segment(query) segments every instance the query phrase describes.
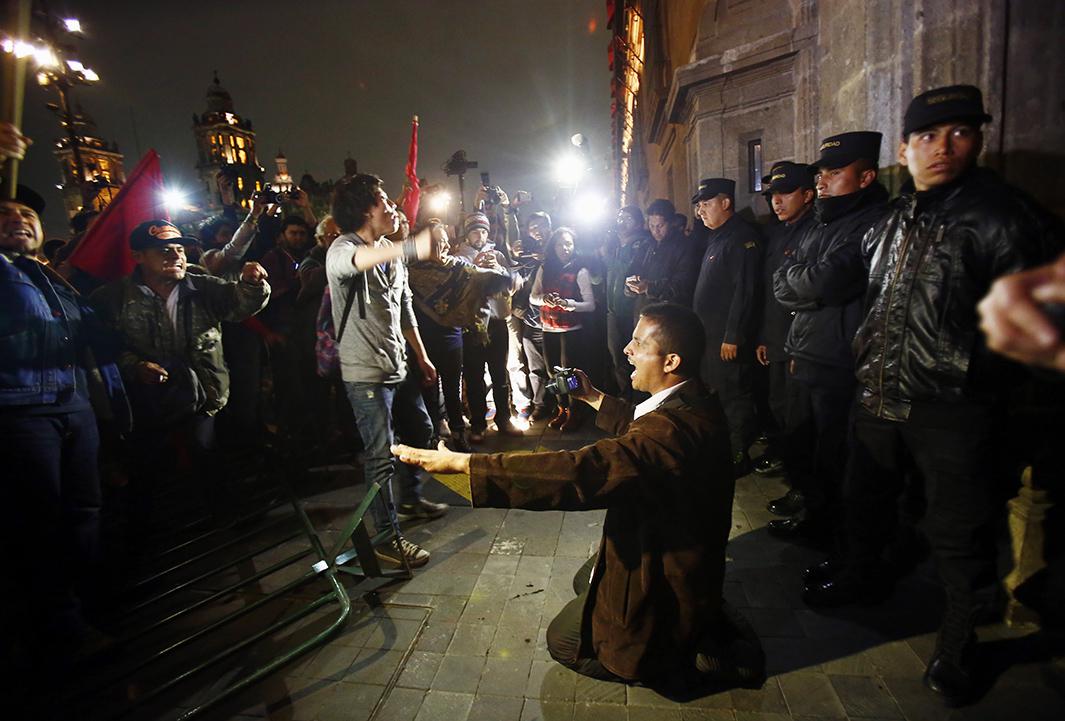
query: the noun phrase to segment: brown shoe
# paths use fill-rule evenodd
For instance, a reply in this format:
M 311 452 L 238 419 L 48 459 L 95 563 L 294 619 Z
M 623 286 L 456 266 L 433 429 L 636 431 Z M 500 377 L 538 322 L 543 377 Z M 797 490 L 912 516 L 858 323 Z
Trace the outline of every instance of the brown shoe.
M 571 409 L 565 421 L 560 425 L 559 429 L 562 433 L 573 432 L 577 430 L 582 426 L 584 419 L 584 414 L 576 409 Z
M 549 428 L 558 430 L 570 419 L 570 409 L 565 407 L 559 407 L 558 412 L 554 419 L 547 424 Z

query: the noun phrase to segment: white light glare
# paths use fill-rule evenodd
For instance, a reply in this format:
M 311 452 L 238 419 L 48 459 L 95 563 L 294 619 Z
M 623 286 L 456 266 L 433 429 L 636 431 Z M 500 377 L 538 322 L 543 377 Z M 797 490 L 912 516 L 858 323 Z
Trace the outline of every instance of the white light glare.
M 448 208 L 451 201 L 450 193 L 445 192 L 437 192 L 430 196 L 428 200 L 428 207 L 431 212 L 436 213 L 444 213 Z
M 42 46 L 34 49 L 34 57 L 36 64 L 40 67 L 57 67 L 60 63 L 55 53 L 51 48 Z
M 573 215 L 585 223 L 592 223 L 600 221 L 606 214 L 608 204 L 608 200 L 606 196 L 600 193 L 593 191 L 587 191 L 579 195 L 574 199 L 573 206 Z
M 569 188 L 576 187 L 579 183 L 585 171 L 585 164 L 582 158 L 576 153 L 567 153 L 559 158 L 555 164 L 555 177 L 556 181 L 560 186 Z
M 90 68 L 85 68 L 82 74 L 86 81 L 95 82 L 99 80 L 99 76 L 95 71 Z
M 63 21 L 65 28 L 68 32 L 74 33 L 78 33 L 82 32 L 82 28 L 79 20 L 74 18 L 65 18 Z
M 81 62 L 77 60 L 68 59 L 66 62 L 70 69 L 76 72 L 84 72 L 85 68 Z
M 187 196 L 185 192 L 176 188 L 169 188 L 162 191 L 162 198 L 164 206 L 171 212 L 176 212 L 187 206 Z
M 36 54 L 37 48 L 30 43 L 22 40 L 15 40 L 13 46 L 13 52 L 17 59 L 25 58 Z

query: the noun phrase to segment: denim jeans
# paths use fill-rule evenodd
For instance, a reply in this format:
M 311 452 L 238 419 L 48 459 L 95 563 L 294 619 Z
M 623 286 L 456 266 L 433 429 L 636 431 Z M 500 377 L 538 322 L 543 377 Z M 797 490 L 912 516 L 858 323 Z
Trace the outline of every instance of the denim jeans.
M 396 384 L 345 382 L 345 387 L 364 446 L 364 473 L 367 485 L 376 481 L 381 487 L 380 502 L 371 506 L 372 517 L 377 531 L 381 531 L 393 524 L 398 528 L 392 485 L 393 477 L 399 483 L 400 503 L 414 503 L 420 499 L 420 480 L 414 467 L 397 462 L 389 449 L 395 441 L 422 448 L 432 448 L 433 425 L 427 412 L 416 380 L 409 375 L 406 381 Z

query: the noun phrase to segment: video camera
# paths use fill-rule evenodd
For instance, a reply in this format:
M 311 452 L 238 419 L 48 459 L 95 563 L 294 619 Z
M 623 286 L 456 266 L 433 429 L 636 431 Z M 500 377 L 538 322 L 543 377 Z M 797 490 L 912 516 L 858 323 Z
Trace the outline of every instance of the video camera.
M 269 187 L 266 187 L 256 193 L 256 198 L 261 199 L 270 204 L 279 204 L 289 201 L 295 194 L 300 189 L 294 185 L 290 191 L 276 191 Z
M 567 396 L 574 391 L 581 388 L 581 381 L 574 368 L 555 367 L 555 372 L 549 381 L 544 386 L 546 390 L 554 395 L 560 396 Z

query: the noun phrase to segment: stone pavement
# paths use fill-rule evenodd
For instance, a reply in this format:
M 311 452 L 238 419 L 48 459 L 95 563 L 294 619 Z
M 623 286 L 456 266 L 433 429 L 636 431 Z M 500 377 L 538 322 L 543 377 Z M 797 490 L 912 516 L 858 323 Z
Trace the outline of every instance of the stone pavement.
M 921 684 L 921 674 L 934 642 L 939 599 L 928 563 L 902 582 L 887 605 L 820 614 L 805 607 L 798 596 L 801 570 L 820 556 L 815 552 L 767 536 L 765 502 L 784 492 L 780 480 L 748 476 L 737 483 L 725 597 L 751 620 L 761 636 L 768 659 L 769 678 L 761 689 L 725 691 L 680 704 L 647 689 L 593 681 L 552 663 L 545 648 L 545 630 L 553 615 L 572 597 L 571 576 L 598 546 L 604 512 L 535 512 L 454 507 L 444 519 L 409 527 L 407 536 L 433 552 L 429 565 L 381 593 L 382 605 L 372 609 L 360 603 L 341 636 L 207 715 L 211 718 L 263 718 L 302 721 L 363 720 L 398 721 L 549 721 L 605 719 L 653 720 L 782 721 L 789 719 L 1014 719 L 1028 721 L 1065 718 L 1065 668 L 1046 640 L 1032 629 L 1014 630 L 997 623 L 980 627 L 980 655 L 994 679 L 989 692 L 972 707 L 948 712 Z M 592 429 L 567 437 L 536 427 L 523 440 L 489 437 L 484 449 L 574 448 L 600 436 Z M 337 527 L 362 491 L 347 485 L 313 495 L 308 501 L 314 522 Z M 427 485 L 427 496 L 456 503 L 461 502 L 438 483 Z

